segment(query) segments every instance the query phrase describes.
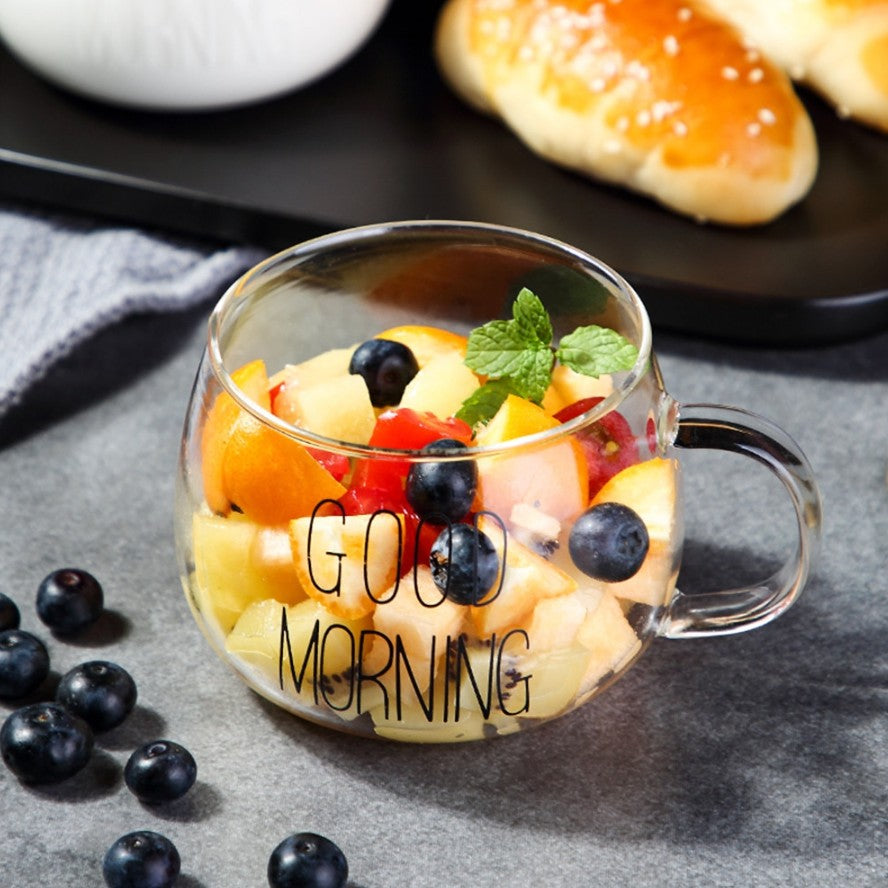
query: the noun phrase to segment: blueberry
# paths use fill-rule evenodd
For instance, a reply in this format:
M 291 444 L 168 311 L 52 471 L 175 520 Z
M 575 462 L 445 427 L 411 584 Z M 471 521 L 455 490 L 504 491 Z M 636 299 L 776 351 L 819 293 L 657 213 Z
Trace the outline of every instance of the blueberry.
M 56 692 L 56 700 L 72 712 L 85 720 L 94 732 L 104 732 L 120 725 L 133 709 L 137 696 L 137 689 L 134 681 L 128 672 L 118 665 L 107 661 L 91 661 L 76 666 L 62 677 Z
M 168 740 L 157 740 L 145 744 L 133 752 L 125 766 L 124 779 L 127 786 L 140 801 L 147 804 L 156 804 L 173 801 L 183 796 L 196 781 L 197 765 L 191 753 L 183 746 Z
M 286 837 L 273 851 L 268 864 L 267 875 L 270 888 L 344 888 L 348 877 L 348 866 L 345 856 L 336 844 L 322 836 L 313 833 L 303 832 Z
M 50 661 L 46 647 L 40 639 L 28 632 L 17 629 L 11 629 L 0 632 L 0 698 L 11 699 L 20 699 L 32 693 L 43 683 L 49 672 Z
M 18 609 L 13 600 L 3 593 L 0 593 L 0 631 L 19 628 L 20 622 L 20 614 Z
M 607 582 L 619 582 L 630 578 L 640 569 L 649 548 L 649 537 L 644 523 L 637 513 L 627 506 L 614 502 L 605 502 L 592 507 L 579 517 L 572 528 L 569 539 L 569 551 L 574 564 L 584 573 L 593 578 Z
M 180 872 L 181 862 L 178 850 L 170 840 L 161 834 L 148 830 L 141 830 L 126 834 L 115 841 L 106 853 L 103 862 L 103 877 L 108 888 L 171 888 Z
M 36 603 L 38 616 L 52 630 L 61 635 L 73 635 L 96 621 L 102 612 L 104 603 L 102 587 L 92 575 L 85 571 L 77 569 L 65 568 L 50 573 L 39 585 Z
M 474 500 L 477 487 L 477 468 L 473 460 L 414 463 L 409 469 L 406 484 L 406 498 L 420 518 L 438 524 L 460 520 L 468 514 Z M 466 449 L 466 445 L 460 441 L 449 439 L 441 439 L 422 448 L 427 452 Z
M 481 601 L 496 581 L 499 571 L 499 558 L 493 544 L 487 535 L 472 525 L 464 524 L 454 524 L 444 529 L 431 546 L 429 561 L 433 579 L 438 588 L 450 599 L 460 604 L 476 604 Z
M 358 346 L 352 355 L 349 366 L 349 373 L 362 376 L 366 382 L 372 404 L 377 407 L 395 405 L 400 401 L 406 386 L 418 371 L 418 363 L 412 351 L 401 343 L 384 339 L 370 339 Z
M 20 708 L 10 714 L 0 729 L 0 753 L 7 767 L 25 783 L 57 783 L 72 777 L 88 763 L 93 747 L 93 735 L 87 723 L 57 703 L 41 702 Z

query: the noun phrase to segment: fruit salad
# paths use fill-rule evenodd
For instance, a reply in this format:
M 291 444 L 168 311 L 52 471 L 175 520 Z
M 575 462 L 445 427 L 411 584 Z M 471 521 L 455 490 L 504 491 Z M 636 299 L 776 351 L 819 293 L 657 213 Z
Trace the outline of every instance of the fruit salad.
M 510 733 L 569 711 L 595 694 L 640 654 L 672 592 L 678 567 L 677 465 L 658 445 L 648 414 L 635 415 L 625 405 L 559 434 L 560 427 L 598 408 L 634 360 L 621 337 L 587 333 L 612 357 L 591 365 L 572 358 L 578 342 L 551 348 L 542 321 L 533 336 L 546 347 L 508 344 L 527 319 L 516 306 L 513 322 L 493 322 L 467 336 L 432 326 L 397 326 L 348 347 L 329 350 L 298 363 L 270 369 L 259 359 L 232 372 L 232 381 L 259 409 L 317 437 L 313 446 L 262 421 L 223 390 L 205 412 L 201 438 L 202 505 L 193 515 L 190 601 L 211 638 L 254 688 L 295 713 L 349 730 L 409 741 L 457 741 Z M 525 312 L 540 308 L 528 296 Z

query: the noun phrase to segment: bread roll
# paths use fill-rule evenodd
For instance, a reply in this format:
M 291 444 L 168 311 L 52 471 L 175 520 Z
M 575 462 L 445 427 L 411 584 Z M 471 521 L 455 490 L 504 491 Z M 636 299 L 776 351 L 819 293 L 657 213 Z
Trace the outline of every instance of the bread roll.
M 787 71 L 792 78 L 806 83 L 835 105 L 839 113 L 888 132 L 888 0 L 706 0 L 713 10 L 735 24 L 747 37 Z
M 454 90 L 479 109 L 498 115 L 534 151 L 558 164 L 644 193 L 677 211 L 700 219 L 735 225 L 750 225 L 770 221 L 807 193 L 817 170 L 817 150 L 813 127 L 785 72 L 745 46 L 737 30 L 687 0 L 448 0 L 438 21 L 434 46 L 440 68 Z

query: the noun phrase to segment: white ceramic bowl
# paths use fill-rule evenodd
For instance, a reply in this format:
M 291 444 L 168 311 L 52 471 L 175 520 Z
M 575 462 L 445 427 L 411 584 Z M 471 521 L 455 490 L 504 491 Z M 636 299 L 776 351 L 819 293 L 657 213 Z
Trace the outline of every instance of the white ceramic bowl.
M 54 83 L 91 98 L 141 108 L 161 110 L 191 110 L 229 107 L 277 96 L 323 76 L 348 58 L 374 31 L 391 0 L 26 0 L 0 0 L 0 36 L 23 63 Z

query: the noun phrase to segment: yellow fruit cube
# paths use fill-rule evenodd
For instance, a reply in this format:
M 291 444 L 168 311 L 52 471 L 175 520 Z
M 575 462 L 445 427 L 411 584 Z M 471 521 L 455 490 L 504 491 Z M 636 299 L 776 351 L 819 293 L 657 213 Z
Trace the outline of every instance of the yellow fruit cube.
M 454 416 L 464 402 L 480 385 L 478 378 L 465 364 L 460 352 L 448 352 L 434 357 L 426 363 L 406 386 L 399 404 L 400 407 L 408 407 L 421 412 L 427 411 L 442 419 Z
M 628 622 L 618 601 L 608 590 L 595 587 L 587 587 L 580 591 L 586 605 L 587 615 L 577 635 L 577 642 L 590 651 L 592 655 L 582 681 L 581 693 L 586 694 L 595 688 L 603 678 L 622 668 L 641 651 L 642 643 Z
M 428 567 L 419 567 L 415 573 L 410 572 L 399 580 L 397 592 L 393 589 L 385 597 L 388 601 L 377 606 L 373 614 L 373 628 L 378 634 L 362 666 L 364 674 L 376 676 L 392 695 L 397 695 L 399 686 L 401 700 L 416 702 L 416 692 L 425 693 L 447 653 L 447 643 L 460 635 L 467 608 L 441 596 Z
M 355 619 L 370 613 L 376 608 L 377 601 L 385 600 L 398 574 L 403 540 L 402 520 L 391 513 L 381 512 L 376 514 L 346 515 L 318 515 L 296 519 L 290 523 L 290 538 L 296 572 L 307 594 L 338 616 Z
M 302 683 L 306 681 L 313 682 L 319 673 L 331 679 L 352 669 L 361 632 L 371 626 L 369 618 L 346 620 L 335 616 L 318 602 L 308 599 L 289 607 L 273 598 L 252 603 L 243 613 L 227 637 L 225 644 L 226 651 L 240 661 L 259 669 L 265 679 L 276 686 L 292 684 L 294 674 L 301 687 L 301 693 L 313 691 Z
M 350 362 L 355 346 L 350 347 L 328 350 L 298 364 L 289 364 L 269 379 L 270 388 L 280 387 L 274 402 L 274 413 L 283 419 L 299 426 L 299 408 L 292 402 L 296 392 L 336 377 L 348 375 Z
M 192 523 L 196 605 L 205 618 L 211 621 L 223 634 L 228 632 L 248 605 L 257 600 L 274 597 L 286 603 L 295 603 L 305 598 L 306 594 L 297 576 L 289 550 L 289 539 L 285 530 L 262 526 L 236 515 L 227 518 L 215 515 L 195 514 Z
M 568 594 L 576 588 L 576 582 L 571 576 L 521 544 L 511 536 L 506 536 L 498 523 L 488 515 L 482 515 L 478 523 L 479 529 L 489 537 L 495 548 L 501 564 L 500 576 L 494 585 L 488 603 L 470 607 L 471 619 L 480 638 L 488 638 L 495 633 L 500 635 L 507 629 L 521 625 L 540 600 Z
M 545 412 L 543 408 L 526 399 L 510 393 L 491 420 L 479 430 L 476 436 L 476 442 L 479 447 L 492 446 L 513 439 L 542 432 L 559 426 L 559 422 Z
M 351 443 L 364 444 L 368 442 L 376 421 L 376 417 L 364 379 L 356 374 L 347 374 L 324 380 L 304 388 L 293 389 L 289 395 L 288 408 L 292 423 L 321 436 Z

